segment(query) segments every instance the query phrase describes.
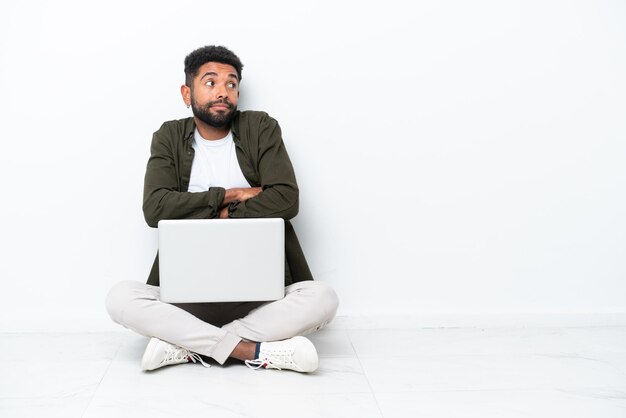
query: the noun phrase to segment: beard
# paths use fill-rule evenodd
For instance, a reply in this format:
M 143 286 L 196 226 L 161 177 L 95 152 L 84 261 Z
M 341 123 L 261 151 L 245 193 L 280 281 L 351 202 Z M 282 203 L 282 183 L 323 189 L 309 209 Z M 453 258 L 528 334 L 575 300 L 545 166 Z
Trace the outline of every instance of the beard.
M 198 105 L 192 94 L 191 101 L 191 105 L 194 116 L 210 126 L 217 128 L 222 128 L 230 125 L 236 114 L 237 107 L 233 105 L 227 100 L 220 100 L 208 102 L 204 105 Z M 216 113 L 211 113 L 210 108 L 216 103 L 225 104 L 230 108 L 226 111 L 220 111 Z

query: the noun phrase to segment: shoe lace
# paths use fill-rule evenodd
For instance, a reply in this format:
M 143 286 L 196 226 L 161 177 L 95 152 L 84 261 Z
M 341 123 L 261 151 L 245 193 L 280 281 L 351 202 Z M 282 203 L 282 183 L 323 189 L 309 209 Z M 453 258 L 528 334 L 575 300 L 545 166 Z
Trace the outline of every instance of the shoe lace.
M 195 361 L 199 361 L 204 367 L 208 368 L 212 367 L 210 365 L 206 363 L 202 360 L 201 356 L 196 353 L 190 353 L 188 357 L 195 363 L 197 362 Z
M 260 368 L 275 369 L 282 370 L 281 368 L 275 365 L 276 361 L 273 359 L 268 357 L 262 358 L 264 359 L 259 358 L 254 360 L 245 360 L 245 364 L 251 369 L 256 370 Z
M 260 368 L 273 369 L 282 370 L 281 366 L 285 366 L 293 363 L 293 357 L 292 359 L 293 350 L 278 350 L 270 354 L 267 354 L 254 360 L 246 360 L 245 363 L 250 369 L 257 370 Z
M 165 357 L 163 361 L 164 363 L 173 362 L 183 362 L 184 360 L 191 361 L 195 363 L 199 361 L 205 368 L 210 368 L 210 365 L 204 362 L 199 354 L 191 352 L 185 349 L 173 346 L 166 349 Z

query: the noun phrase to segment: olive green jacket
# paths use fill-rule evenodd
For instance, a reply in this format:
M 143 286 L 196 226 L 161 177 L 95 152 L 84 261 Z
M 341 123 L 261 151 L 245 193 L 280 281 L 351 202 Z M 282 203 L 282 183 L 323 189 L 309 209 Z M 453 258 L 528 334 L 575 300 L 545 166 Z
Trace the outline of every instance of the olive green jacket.
M 243 175 L 252 187 L 262 187 L 263 191 L 254 197 L 242 202 L 233 202 L 229 207 L 229 218 L 283 218 L 285 222 L 285 285 L 313 278 L 294 230 L 289 220 L 298 214 L 299 191 L 293 168 L 283 142 L 280 128 L 277 122 L 265 112 L 251 111 L 237 112 L 231 126 L 236 153 Z M 204 219 L 217 218 L 226 190 L 221 187 L 211 187 L 208 191 L 194 193 L 188 192 L 194 150 L 192 146 L 195 129 L 194 118 L 187 118 L 165 122 L 158 131 L 154 133 L 151 145 L 151 155 L 148 161 L 144 184 L 143 209 L 145 219 L 150 227 L 156 227 L 160 219 Z M 146 283 L 159 286 L 158 253 Z

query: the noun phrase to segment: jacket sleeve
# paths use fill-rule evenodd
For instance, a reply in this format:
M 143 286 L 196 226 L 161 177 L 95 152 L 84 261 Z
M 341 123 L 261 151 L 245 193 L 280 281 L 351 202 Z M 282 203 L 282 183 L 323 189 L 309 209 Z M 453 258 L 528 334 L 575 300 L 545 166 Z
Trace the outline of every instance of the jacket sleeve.
M 184 219 L 189 218 L 198 219 L 215 218 L 219 212 L 219 207 L 223 201 L 225 189 L 218 187 L 213 187 L 205 192 L 193 193 L 179 190 L 178 166 L 174 146 L 167 139 L 168 135 L 160 135 L 165 126 L 154 134 L 151 145 L 151 155 L 148 161 L 144 182 L 143 207 L 144 217 L 149 227 L 157 227 L 158 221 L 162 219 Z
M 252 143 L 258 144 L 258 153 L 250 153 L 256 156 L 256 165 L 259 175 L 262 192 L 256 196 L 242 202 L 233 202 L 229 207 L 229 218 L 282 218 L 287 220 L 296 216 L 298 212 L 299 200 L 299 192 L 293 168 L 283 141 L 280 127 L 277 121 L 266 115 L 261 121 L 258 130 L 258 142 L 252 140 Z

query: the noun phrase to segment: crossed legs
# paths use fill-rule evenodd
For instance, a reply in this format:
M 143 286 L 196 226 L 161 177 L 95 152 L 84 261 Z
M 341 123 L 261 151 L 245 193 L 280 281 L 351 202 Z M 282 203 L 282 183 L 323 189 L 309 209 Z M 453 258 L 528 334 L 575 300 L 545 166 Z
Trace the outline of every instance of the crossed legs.
M 195 353 L 211 357 L 221 364 L 229 357 L 245 360 L 253 359 L 256 342 L 267 342 L 283 340 L 296 336 L 302 336 L 320 329 L 332 320 L 337 310 L 338 299 L 334 290 L 324 282 L 316 281 L 297 282 L 285 288 L 285 297 L 279 300 L 265 303 L 255 308 L 242 318 L 234 320 L 220 327 L 215 326 L 204 321 L 177 306 L 160 301 L 159 287 L 149 285 L 134 281 L 123 281 L 114 285 L 107 296 L 106 303 L 107 310 L 113 321 L 142 335 L 157 338 Z

